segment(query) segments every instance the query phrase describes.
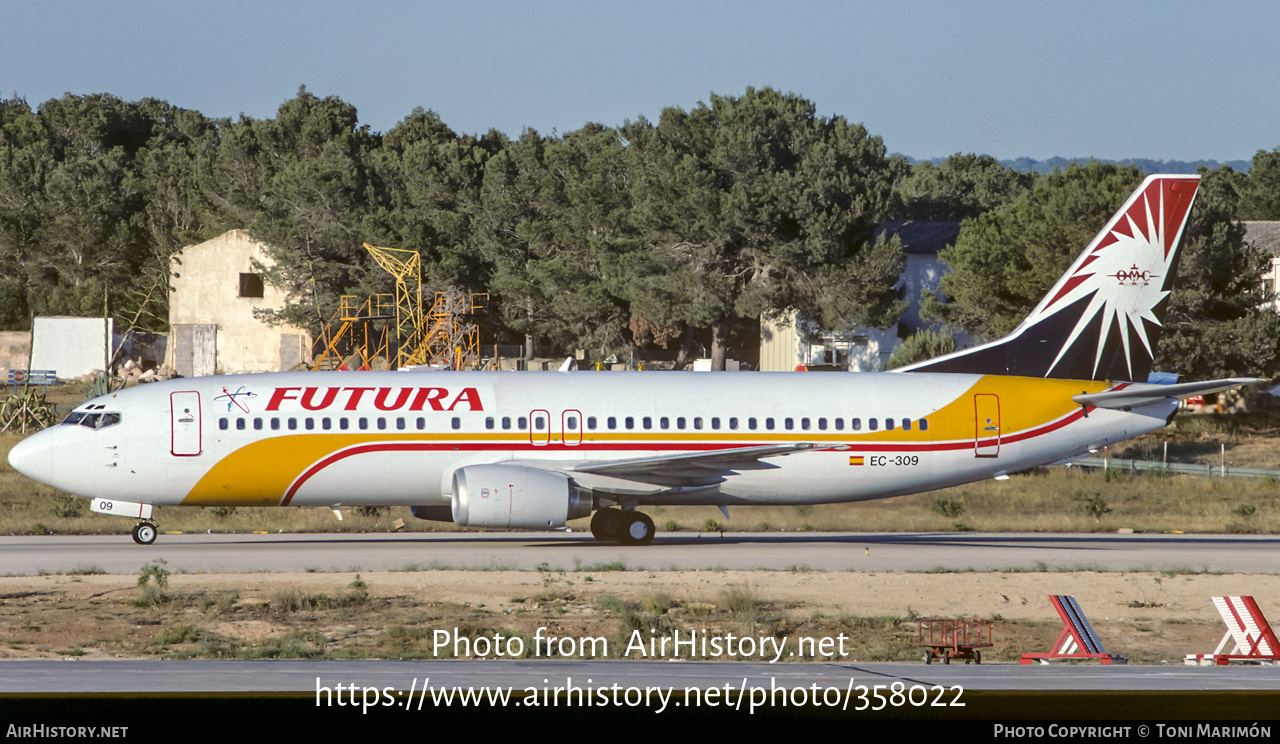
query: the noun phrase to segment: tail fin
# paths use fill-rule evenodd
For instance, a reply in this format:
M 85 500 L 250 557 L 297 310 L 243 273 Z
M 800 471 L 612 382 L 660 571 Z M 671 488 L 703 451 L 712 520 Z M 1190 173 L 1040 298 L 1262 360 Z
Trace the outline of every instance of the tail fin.
M 1145 180 L 1026 319 L 1010 335 L 993 342 L 901 368 L 902 372 L 956 372 L 1073 379 L 1144 381 L 1149 374 L 1176 268 L 1177 251 L 1198 187 L 1199 177 L 1156 175 Z

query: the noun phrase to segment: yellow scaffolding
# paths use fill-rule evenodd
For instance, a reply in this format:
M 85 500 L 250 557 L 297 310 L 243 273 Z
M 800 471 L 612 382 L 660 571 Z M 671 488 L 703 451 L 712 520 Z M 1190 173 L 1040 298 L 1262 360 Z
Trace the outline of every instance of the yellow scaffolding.
M 360 369 L 370 369 L 378 356 L 389 360 L 388 340 L 385 328 L 371 327 L 374 323 L 394 318 L 393 296 L 388 294 L 375 294 L 361 302 L 357 295 L 341 295 L 339 307 L 330 322 L 322 332 L 323 351 L 316 356 L 311 366 L 311 370 Z
M 312 369 L 349 369 L 356 363 L 362 368 L 369 368 L 377 355 L 386 358 L 394 368 L 417 365 L 451 369 L 480 369 L 483 365 L 479 343 L 479 328 L 473 317 L 488 298 L 488 293 L 469 293 L 456 287 L 436 294 L 430 311 L 424 314 L 420 256 L 416 251 L 379 247 L 364 243 L 374 260 L 395 279 L 395 294 L 375 294 L 363 302 L 355 295 L 342 295 L 339 310 L 321 335 L 326 349 L 316 357 Z M 371 323 L 385 321 L 379 329 L 371 329 Z M 393 327 L 394 339 L 388 332 Z M 394 348 L 394 361 L 389 352 Z
M 483 364 L 479 343 L 479 326 L 474 320 L 474 314 L 484 306 L 480 303 L 488 299 L 488 293 L 469 293 L 455 287 L 445 291 L 435 293 L 435 299 L 428 317 L 428 330 L 421 346 L 422 354 L 427 360 L 426 364 L 458 370 L 481 368 Z
M 364 243 L 364 247 L 381 267 L 395 278 L 395 319 L 396 367 L 425 363 L 418 353 L 422 344 L 423 330 L 421 266 L 420 256 L 416 251 L 379 247 Z

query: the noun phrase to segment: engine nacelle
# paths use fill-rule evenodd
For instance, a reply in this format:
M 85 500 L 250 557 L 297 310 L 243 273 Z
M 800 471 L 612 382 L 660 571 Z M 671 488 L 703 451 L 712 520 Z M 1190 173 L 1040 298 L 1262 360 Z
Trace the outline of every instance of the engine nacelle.
M 591 497 L 580 494 L 570 478 L 563 473 L 513 465 L 486 464 L 462 467 L 452 475 L 452 521 L 461 526 L 500 528 L 561 528 L 570 519 L 588 516 L 591 512 Z

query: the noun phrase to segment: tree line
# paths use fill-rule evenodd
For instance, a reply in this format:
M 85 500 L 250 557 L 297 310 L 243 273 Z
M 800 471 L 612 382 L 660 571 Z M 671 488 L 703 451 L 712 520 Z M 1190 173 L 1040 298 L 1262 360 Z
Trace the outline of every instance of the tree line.
M 105 307 L 121 324 L 164 331 L 171 260 L 183 247 L 241 227 L 271 249 L 267 280 L 287 293 L 288 303 L 273 318 L 317 330 L 342 295 L 390 291 L 391 280 L 360 247 L 363 242 L 419 251 L 426 286 L 491 292 L 485 326 L 503 342 L 524 343 L 529 354 L 555 355 L 583 348 L 596 359 L 639 345 L 673 347 L 684 360 L 703 349 L 718 363 L 762 318 L 797 310 L 831 328 L 852 325 L 887 327 L 906 307 L 895 284 L 905 262 L 897 239 L 876 234 L 876 225 L 893 219 L 964 220 L 960 238 L 942 256 L 953 268 L 943 288 L 949 303 L 933 302 L 935 316 L 977 337 L 1002 332 L 1013 315 L 1025 314 L 1064 269 L 1045 257 L 1061 250 L 1067 264 L 1142 177 L 1136 166 L 1073 165 L 1046 176 L 1016 171 L 987 156 L 956 155 L 936 165 L 887 156 L 883 140 L 841 116 L 821 116 L 805 98 L 765 88 L 663 111 L 656 122 L 640 119 L 614 128 L 592 123 L 566 134 L 459 134 L 430 111 L 416 109 L 385 134 L 359 124 L 355 107 L 335 97 L 318 97 L 302 89 L 269 119 L 214 119 L 152 98 L 130 103 L 106 94 L 62 97 L 33 108 L 20 98 L 0 100 L 0 329 L 26 329 L 32 315 L 100 315 Z M 1224 167 L 1205 175 L 1174 310 L 1176 328 L 1160 342 L 1168 361 L 1185 373 L 1226 365 L 1235 373 L 1267 373 L 1275 368 L 1275 315 L 1260 314 L 1260 260 L 1241 245 L 1239 219 L 1280 219 L 1280 153 L 1259 151 L 1248 175 Z M 1000 255 L 1004 265 L 995 271 L 986 255 Z M 1014 231 L 1034 226 L 1028 241 Z

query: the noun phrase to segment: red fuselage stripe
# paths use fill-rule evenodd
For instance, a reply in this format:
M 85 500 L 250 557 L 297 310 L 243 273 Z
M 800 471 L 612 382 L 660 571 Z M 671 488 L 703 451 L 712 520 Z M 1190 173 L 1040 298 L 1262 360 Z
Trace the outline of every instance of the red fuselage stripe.
M 554 443 L 540 445 L 524 442 L 494 445 L 485 443 L 376 442 L 346 448 L 321 459 L 305 470 L 290 486 L 282 502 L 286 506 L 306 482 L 330 465 L 352 456 L 376 452 L 413 452 L 447 450 L 464 451 L 498 450 L 503 451 L 615 451 L 619 452 L 688 451 L 710 451 L 734 448 L 723 443 L 692 444 L 688 443 L 609 443 L 567 445 Z M 986 444 L 1009 443 L 1024 441 L 1056 431 L 1084 417 L 1086 412 L 1082 409 L 1040 427 L 998 438 L 928 443 L 874 444 L 849 443 L 844 450 L 829 450 L 847 456 L 849 450 L 868 451 L 892 451 L 911 452 L 963 450 Z M 759 446 L 759 441 L 740 445 L 744 447 Z

